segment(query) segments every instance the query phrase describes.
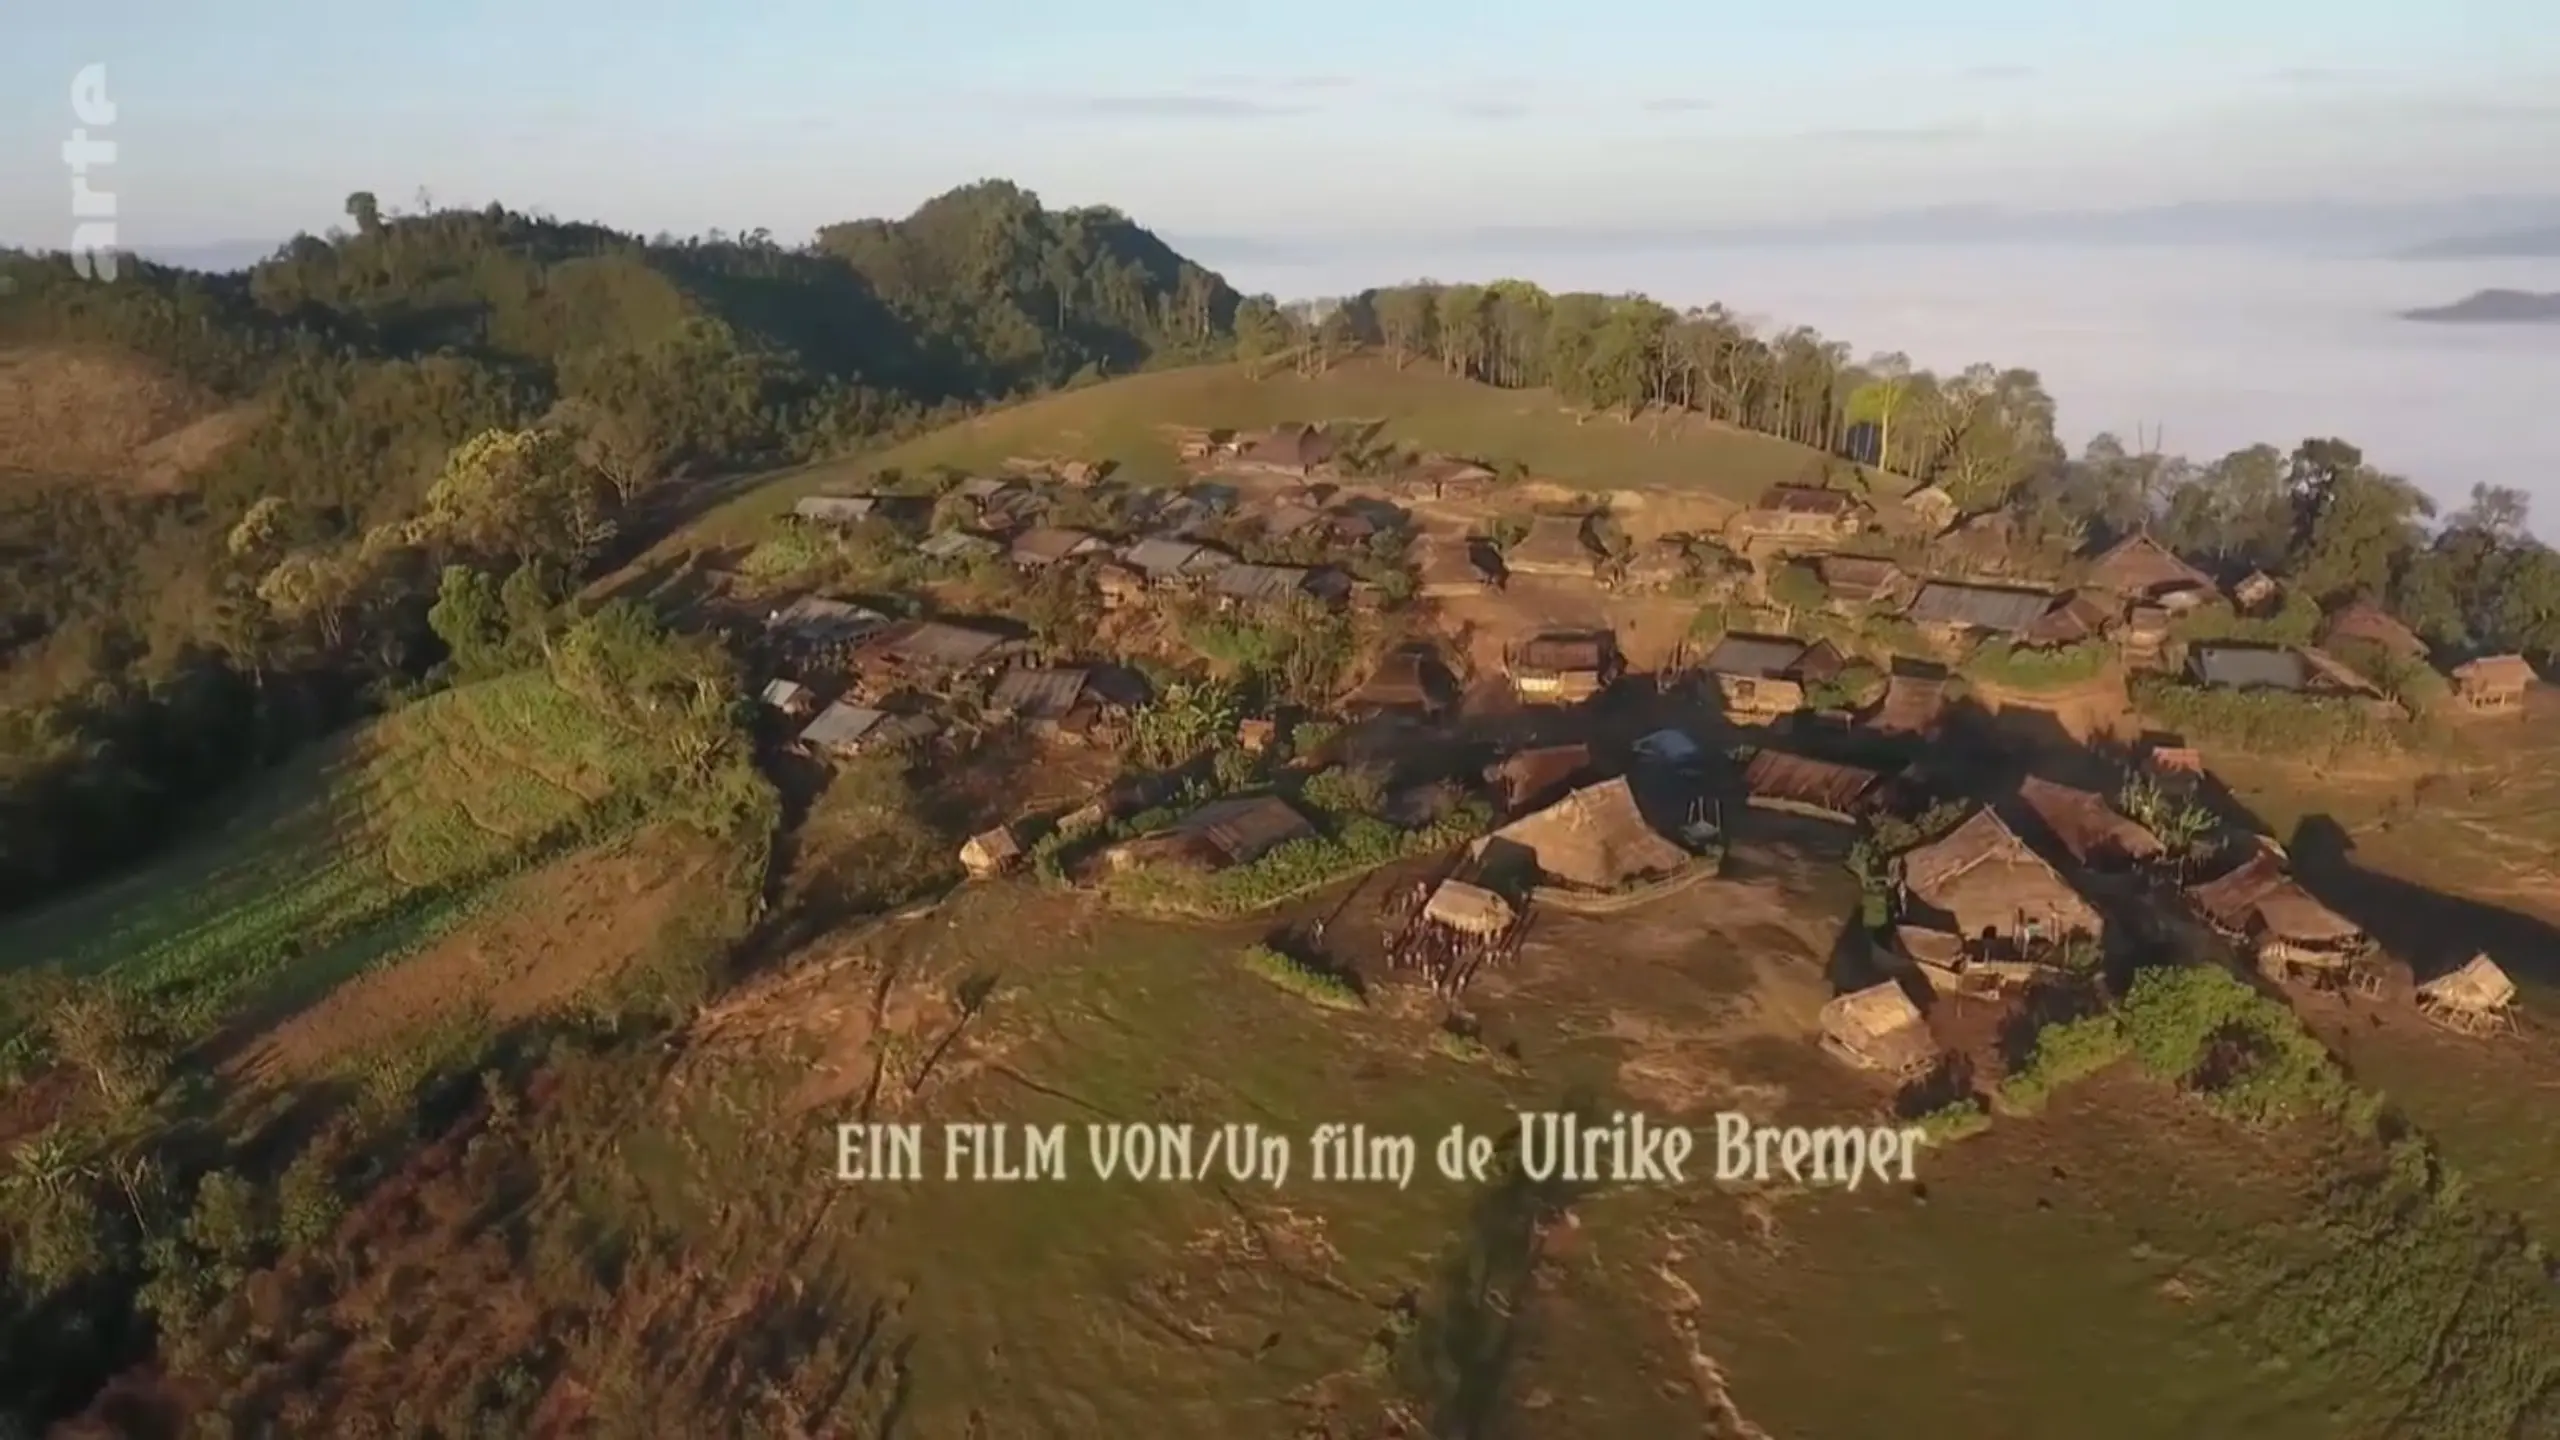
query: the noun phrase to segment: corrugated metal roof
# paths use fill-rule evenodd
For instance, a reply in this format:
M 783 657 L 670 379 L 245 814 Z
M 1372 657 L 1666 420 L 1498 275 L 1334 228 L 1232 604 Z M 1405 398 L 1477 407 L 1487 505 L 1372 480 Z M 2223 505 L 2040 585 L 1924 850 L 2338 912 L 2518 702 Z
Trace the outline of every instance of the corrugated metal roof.
M 1233 598 L 1249 600 L 1283 600 L 1307 591 L 1310 571 L 1297 567 L 1239 563 L 1219 569 L 1211 582 L 1218 593 Z
M 806 595 L 773 614 L 768 621 L 769 628 L 789 631 L 813 641 L 851 639 L 869 633 L 888 623 L 887 617 L 866 608 L 846 602 Z
M 2306 687 L 2309 673 L 2300 656 L 2287 649 L 2244 645 L 2197 645 L 2192 652 L 2190 664 L 2197 678 L 2207 685 L 2242 689 L 2263 688 L 2298 692 Z
M 1147 573 L 1152 578 L 1164 579 L 1178 577 L 1191 565 L 1203 547 L 1194 541 L 1147 536 L 1121 549 L 1120 557 L 1124 562 Z
M 827 749 L 852 749 L 857 747 L 888 718 L 884 712 L 839 701 L 825 708 L 801 733 L 803 743 Z
M 788 707 L 809 693 L 806 687 L 796 681 L 778 678 L 768 683 L 760 697 L 764 703 L 778 707 Z
M 997 707 L 1033 719 L 1056 719 L 1070 712 L 1084 693 L 1090 673 L 1081 667 L 1022 668 L 1009 671 L 996 684 L 990 701 Z
M 872 656 L 895 663 L 927 666 L 962 667 L 976 663 L 1010 642 L 1002 635 L 943 622 L 911 621 L 878 635 L 869 650 Z
M 2040 619 L 2054 600 L 2048 592 L 2000 587 L 1976 586 L 1945 582 L 1931 582 L 1923 586 L 1910 605 L 1909 618 L 1917 624 L 1973 629 L 2012 635 L 2026 631 Z
M 878 504 L 875 496 L 810 496 L 799 500 L 794 506 L 794 513 L 802 518 L 834 523 L 849 523 L 867 519 L 876 511 Z
M 1103 548 L 1103 542 L 1089 532 L 1065 527 L 1050 527 L 1028 530 L 1014 540 L 1009 552 L 1016 561 L 1036 564 L 1050 564 Z

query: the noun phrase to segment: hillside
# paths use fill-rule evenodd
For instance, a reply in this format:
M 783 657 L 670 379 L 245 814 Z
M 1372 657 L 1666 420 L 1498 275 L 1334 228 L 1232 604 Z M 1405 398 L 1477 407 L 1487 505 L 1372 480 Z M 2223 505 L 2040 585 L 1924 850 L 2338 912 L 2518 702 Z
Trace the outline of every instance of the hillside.
M 1170 431 L 1178 427 L 1256 429 L 1290 421 L 1381 421 L 1380 440 L 1517 467 L 1532 478 L 1589 490 L 1637 488 L 1691 492 L 1740 506 L 1774 484 L 1819 480 L 1833 464 L 1821 451 L 1695 415 L 1658 413 L 1637 419 L 1580 410 L 1544 389 L 1504 389 L 1421 365 L 1399 366 L 1380 356 L 1360 356 L 1335 363 L 1319 374 L 1263 373 L 1246 363 L 1205 366 L 1145 374 L 1066 391 L 980 415 L 856 459 L 780 473 L 666 542 L 667 550 L 748 538 L 803 494 L 857 486 L 884 470 L 920 475 L 941 469 L 992 470 L 1010 458 L 1110 461 L 1134 484 L 1169 484 L 1182 474 Z

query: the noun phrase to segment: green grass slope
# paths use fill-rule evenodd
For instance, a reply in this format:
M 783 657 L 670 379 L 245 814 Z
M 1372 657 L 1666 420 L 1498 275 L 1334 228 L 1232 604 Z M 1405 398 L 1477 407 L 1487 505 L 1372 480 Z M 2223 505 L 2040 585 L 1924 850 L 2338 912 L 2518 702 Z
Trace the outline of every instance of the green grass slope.
M 723 543 L 747 537 L 802 495 L 860 481 L 886 467 L 917 473 L 940 465 L 982 470 L 1015 456 L 1114 460 L 1131 480 L 1157 484 L 1182 475 L 1166 426 L 1255 428 L 1288 421 L 1383 420 L 1385 438 L 1411 446 L 1524 465 L 1535 478 L 1594 489 L 1656 487 L 1691 490 L 1741 503 L 1775 483 L 1802 480 L 1825 462 L 1818 450 L 1697 418 L 1633 422 L 1571 411 L 1548 390 L 1498 390 L 1420 363 L 1400 369 L 1381 359 L 1363 357 L 1309 379 L 1287 373 L 1256 379 L 1240 364 L 1201 366 L 1142 374 L 1041 398 L 968 420 L 892 448 L 853 459 L 789 471 L 706 518 L 689 536 Z
M 0 925 L 0 962 L 10 966 L 55 964 L 81 975 L 113 975 L 159 997 L 197 1025 L 255 997 L 301 998 L 429 939 L 462 915 L 484 885 L 622 817 L 638 782 L 630 747 L 542 674 L 528 672 L 444 692 L 361 729 L 260 781 L 253 797 L 220 824 L 140 871 Z

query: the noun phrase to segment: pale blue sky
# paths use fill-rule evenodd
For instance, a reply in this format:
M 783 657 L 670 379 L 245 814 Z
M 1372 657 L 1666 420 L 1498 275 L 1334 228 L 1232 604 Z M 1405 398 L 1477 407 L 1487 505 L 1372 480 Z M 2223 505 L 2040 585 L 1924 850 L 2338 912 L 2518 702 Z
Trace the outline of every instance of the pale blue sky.
M 1174 235 L 1413 234 L 1478 226 L 1680 227 L 1759 224 L 1955 203 L 2094 208 L 2247 197 L 2418 198 L 2560 190 L 2560 37 L 2545 0 L 2193 0 L 2083 5 L 2054 0 L 1833 0 L 1807 7 L 1650 0 L 1608 6 L 1492 0 L 963 0 L 726 0 L 452 0 L 378 7 L 299 0 L 145 0 L 69 5 L 28 0 L 0 57 L 0 240 L 56 247 L 69 241 L 69 79 L 86 63 L 105 63 L 121 153 L 91 184 L 118 195 L 124 244 L 154 246 L 285 235 L 334 223 L 348 191 L 536 208 L 645 230 L 766 227 L 794 239 L 827 220 L 903 211 L 932 193 L 984 175 L 1020 179 L 1054 203 L 1112 202 Z

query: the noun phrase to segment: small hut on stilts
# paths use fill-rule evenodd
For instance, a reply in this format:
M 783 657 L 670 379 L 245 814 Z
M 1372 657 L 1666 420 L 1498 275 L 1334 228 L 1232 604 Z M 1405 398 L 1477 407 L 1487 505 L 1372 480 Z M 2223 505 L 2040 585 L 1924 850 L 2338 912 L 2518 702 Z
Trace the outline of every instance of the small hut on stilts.
M 2422 1016 L 2457 1033 L 2478 1036 L 2514 1031 L 2516 1022 L 2510 1007 L 2517 990 L 2511 978 L 2485 954 L 2478 954 L 2460 968 L 2418 987 L 2414 996 Z
M 1390 961 L 1396 968 L 1418 971 L 1435 992 L 1454 997 L 1481 966 L 1507 957 L 1518 949 L 1526 931 L 1527 913 L 1495 891 L 1467 881 L 1444 879 L 1412 908 L 1413 918 L 1390 948 Z

